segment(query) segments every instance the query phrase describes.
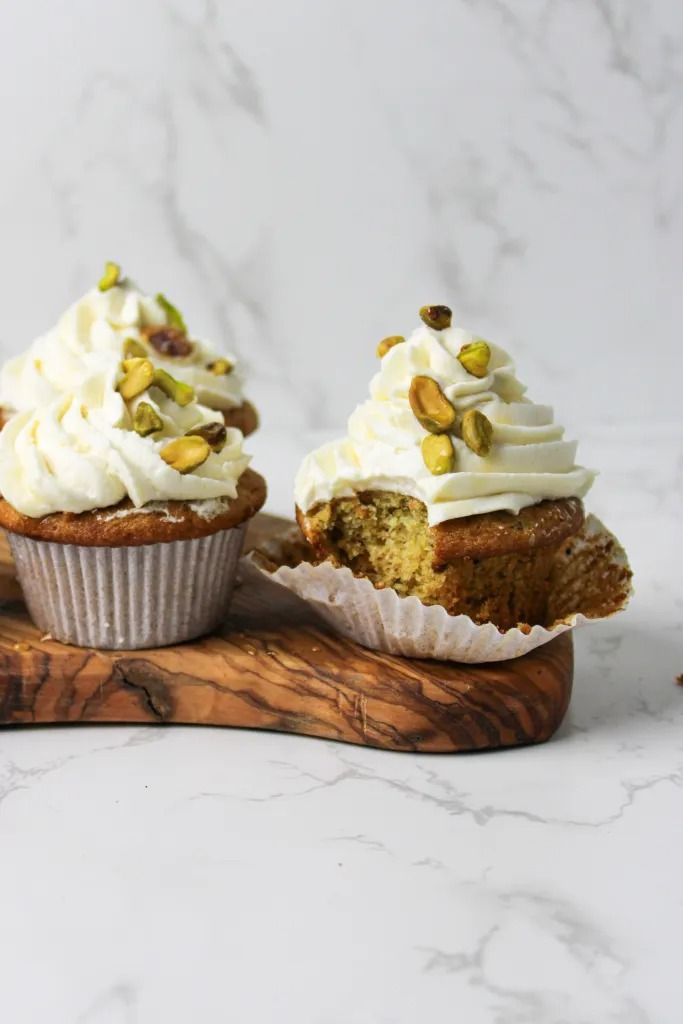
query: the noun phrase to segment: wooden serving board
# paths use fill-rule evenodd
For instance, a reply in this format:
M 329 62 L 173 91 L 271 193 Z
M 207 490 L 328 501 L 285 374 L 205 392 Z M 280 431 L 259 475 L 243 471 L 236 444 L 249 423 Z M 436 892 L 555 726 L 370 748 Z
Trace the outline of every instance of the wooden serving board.
M 66 646 L 39 635 L 24 607 L 5 538 L 0 539 L 0 726 L 51 723 L 182 723 L 259 728 L 311 735 L 394 750 L 441 752 L 477 750 L 540 742 L 549 739 L 561 723 L 570 699 L 573 669 L 572 640 L 567 633 L 527 656 L 508 662 L 478 666 L 399 658 L 365 649 L 332 633 L 300 598 L 265 580 L 238 587 L 224 631 L 177 647 L 128 652 L 110 652 Z M 286 522 L 262 514 L 255 519 L 246 546 L 255 547 Z

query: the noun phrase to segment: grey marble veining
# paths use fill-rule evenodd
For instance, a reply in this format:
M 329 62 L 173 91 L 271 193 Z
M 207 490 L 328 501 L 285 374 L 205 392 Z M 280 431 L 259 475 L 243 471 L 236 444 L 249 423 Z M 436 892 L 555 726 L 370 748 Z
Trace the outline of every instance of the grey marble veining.
M 683 766 L 683 609 L 680 530 L 683 489 L 680 320 L 683 6 L 675 1 L 427 0 L 421 3 L 166 1 L 0 5 L 0 107 L 5 143 L 0 164 L 0 350 L 16 352 L 95 279 L 104 257 L 118 258 L 143 285 L 168 291 L 198 331 L 236 348 L 247 362 L 266 426 L 249 443 L 269 483 L 271 510 L 290 512 L 293 472 L 306 449 L 339 429 L 368 384 L 378 337 L 410 328 L 422 301 L 447 300 L 463 321 L 511 348 L 534 396 L 552 403 L 580 442 L 581 461 L 601 469 L 589 505 L 622 539 L 635 569 L 636 597 L 625 615 L 576 635 L 576 688 L 567 720 L 553 742 L 541 747 L 457 758 L 396 755 L 289 736 L 201 729 L 73 729 L 0 731 L 0 944 L 3 950 L 0 1018 L 14 1024 L 122 1024 L 247 1021 L 257 1024 L 388 1024 L 458 1018 L 473 1024 L 678 1024 L 683 990 L 679 972 Z
M 461 321 L 511 347 L 534 394 L 553 402 L 569 423 L 620 422 L 636 406 L 641 416 L 676 419 L 676 372 L 680 367 L 681 161 L 683 154 L 683 8 L 673 0 L 625 5 L 618 0 L 445 2 L 350 4 L 337 0 L 258 4 L 152 0 L 101 7 L 74 0 L 67 13 L 40 2 L 40 30 L 28 6 L 9 5 L 0 12 L 0 32 L 10 43 L 0 74 L 0 106 L 7 143 L 0 169 L 0 269 L 4 283 L 0 343 L 5 354 L 20 348 L 96 277 L 103 258 L 116 255 L 142 283 L 172 293 L 196 329 L 238 350 L 250 367 L 253 389 L 273 427 L 338 429 L 366 389 L 378 337 L 410 329 L 422 301 L 448 300 Z M 642 388 L 642 350 L 653 336 L 670 373 L 657 372 L 657 388 Z
M 550 744 L 504 752 L 455 757 L 393 754 L 286 735 L 205 729 L 84 728 L 0 731 L 0 840 L 3 965 L 0 1011 L 15 1023 L 88 1024 L 241 1020 L 306 1024 L 400 1024 L 457 1014 L 473 1022 L 678 1024 L 679 1012 L 678 934 L 680 930 L 683 773 L 683 691 L 674 680 L 683 670 L 683 610 L 678 547 L 680 485 L 667 489 L 680 441 L 661 437 L 653 460 L 651 446 L 605 428 L 584 438 L 603 471 L 593 505 L 624 541 L 636 572 L 636 596 L 626 614 L 576 634 L 575 690 L 567 720 Z M 290 462 L 301 456 L 294 443 L 266 431 L 258 441 L 276 509 L 287 510 Z M 40 970 L 39 987 L 26 982 Z

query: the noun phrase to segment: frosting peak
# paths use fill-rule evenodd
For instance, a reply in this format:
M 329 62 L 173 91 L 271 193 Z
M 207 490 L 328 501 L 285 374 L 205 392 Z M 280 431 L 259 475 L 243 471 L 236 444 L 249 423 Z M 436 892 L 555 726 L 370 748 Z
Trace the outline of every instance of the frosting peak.
M 355 409 L 348 421 L 348 437 L 323 446 L 306 457 L 296 478 L 295 502 L 304 512 L 322 502 L 370 489 L 395 491 L 419 498 L 426 504 L 430 526 L 451 519 L 497 510 L 519 512 L 522 508 L 545 499 L 585 495 L 593 480 L 593 473 L 575 465 L 576 442 L 564 440 L 564 429 L 553 421 L 552 408 L 534 404 L 525 397 L 525 388 L 518 380 L 511 357 L 501 348 L 489 343 L 490 356 L 484 377 L 473 376 L 457 358 L 463 346 L 479 339 L 458 326 L 436 331 L 425 325 L 418 327 L 407 340 L 390 348 L 382 358 L 380 369 L 370 383 L 370 398 Z M 410 384 L 417 375 L 434 379 L 459 416 L 471 408 L 481 411 L 492 425 L 493 443 L 488 456 L 476 455 L 462 439 L 450 433 L 455 455 L 455 471 L 433 476 L 424 463 L 420 444 L 428 433 L 417 420 L 409 401 Z
M 0 433 L 0 493 L 20 513 L 36 518 L 57 512 L 76 513 L 115 505 L 128 496 L 136 508 L 152 501 L 236 498 L 238 480 L 250 461 L 242 449 L 243 436 L 238 429 L 226 429 L 226 442 L 220 452 L 212 451 L 202 465 L 185 475 L 165 462 L 161 453 L 170 440 L 195 432 L 217 419 L 214 412 L 194 402 L 182 408 L 155 387 L 126 403 L 116 389 L 120 372 L 109 376 L 103 373 L 91 376 L 76 392 L 59 396 L 44 407 L 15 414 Z M 142 400 L 152 407 L 163 425 L 153 436 L 141 436 L 132 427 L 135 410 Z
M 77 513 L 114 505 L 128 497 L 136 508 L 157 501 L 179 500 L 196 501 L 236 498 L 238 481 L 250 461 L 242 450 L 243 436 L 239 430 L 224 428 L 221 410 L 242 404 L 241 381 L 230 359 L 216 359 L 216 353 L 203 342 L 187 337 L 179 312 L 162 296 L 148 297 L 129 281 L 118 283 L 119 268 L 111 264 L 112 274 L 68 309 L 51 331 L 36 340 L 26 353 L 6 363 L 0 374 L 0 405 L 17 410 L 0 433 L 0 492 L 20 513 L 37 518 L 56 512 Z M 181 439 L 196 434 L 193 441 Z
M 123 342 L 131 338 L 137 341 L 144 339 L 144 328 L 169 325 L 168 312 L 157 299 L 140 291 L 134 283 L 127 279 L 103 292 L 94 287 L 64 312 L 54 327 L 34 341 L 25 352 L 7 362 L 0 373 L 0 405 L 19 411 L 32 409 L 50 401 L 60 394 L 71 393 L 88 377 L 99 372 L 106 372 L 111 363 L 120 361 Z M 153 349 L 150 354 L 154 364 L 193 387 L 199 402 L 216 410 L 229 410 L 243 403 L 243 380 L 238 368 L 226 375 L 215 375 L 207 366 L 218 357 L 216 351 L 205 341 L 192 339 L 192 353 L 186 359 L 168 358 Z M 229 355 L 229 362 L 234 365 L 235 359 Z

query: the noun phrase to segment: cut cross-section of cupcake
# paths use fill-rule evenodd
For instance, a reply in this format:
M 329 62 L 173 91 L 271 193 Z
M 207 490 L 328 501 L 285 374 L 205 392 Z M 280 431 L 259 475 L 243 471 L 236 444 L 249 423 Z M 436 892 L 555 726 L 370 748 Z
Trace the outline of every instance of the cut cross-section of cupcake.
M 307 455 L 296 478 L 295 495 L 299 525 L 318 559 L 347 567 L 379 588 L 390 588 L 402 596 L 414 596 L 427 605 L 441 605 L 450 615 L 466 614 L 476 623 L 492 623 L 501 629 L 545 623 L 554 562 L 560 547 L 579 533 L 585 520 L 581 500 L 591 485 L 593 473 L 575 464 L 576 442 L 565 440 L 563 428 L 554 421 L 552 409 L 529 401 L 506 351 L 453 324 L 448 307 L 430 306 L 419 311 L 424 324 L 398 344 L 380 345 L 381 366 L 370 386 L 370 397 L 350 415 L 347 436 Z

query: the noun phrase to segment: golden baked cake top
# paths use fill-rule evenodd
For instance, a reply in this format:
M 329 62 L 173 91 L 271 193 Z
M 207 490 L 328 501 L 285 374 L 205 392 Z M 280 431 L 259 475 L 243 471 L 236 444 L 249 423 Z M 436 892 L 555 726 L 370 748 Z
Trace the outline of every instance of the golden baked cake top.
M 365 491 L 392 491 L 420 499 L 426 506 L 430 526 L 450 520 L 495 511 L 514 512 L 548 499 L 583 497 L 591 485 L 595 474 L 575 463 L 577 442 L 565 439 L 563 426 L 555 422 L 552 408 L 529 401 L 509 353 L 452 322 L 451 310 L 445 306 L 427 306 L 420 311 L 422 323 L 409 337 L 393 336 L 383 339 L 377 348 L 381 367 L 370 383 L 370 398 L 356 407 L 349 420 L 347 436 L 320 447 L 305 458 L 296 477 L 295 492 L 296 504 L 304 513 L 327 501 Z

